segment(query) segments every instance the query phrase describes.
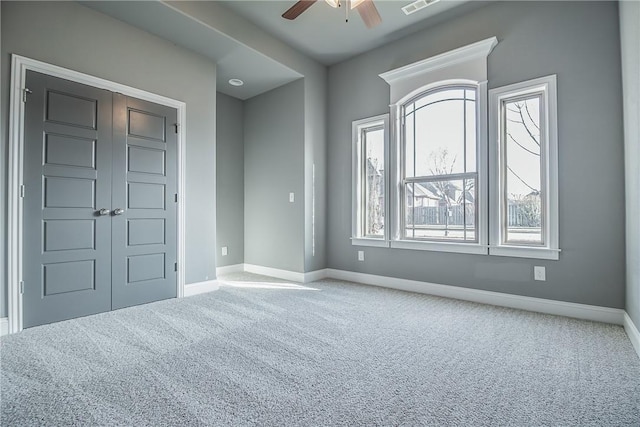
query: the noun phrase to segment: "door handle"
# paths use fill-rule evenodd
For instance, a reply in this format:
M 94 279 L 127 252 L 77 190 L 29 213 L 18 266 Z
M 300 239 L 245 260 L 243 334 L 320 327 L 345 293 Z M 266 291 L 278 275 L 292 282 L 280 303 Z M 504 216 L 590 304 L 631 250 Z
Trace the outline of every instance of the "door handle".
M 118 208 L 116 208 L 113 212 L 114 215 L 121 215 L 125 212 L 124 209 Z
M 108 209 L 102 208 L 96 213 L 101 216 L 105 216 L 110 214 L 110 210 Z

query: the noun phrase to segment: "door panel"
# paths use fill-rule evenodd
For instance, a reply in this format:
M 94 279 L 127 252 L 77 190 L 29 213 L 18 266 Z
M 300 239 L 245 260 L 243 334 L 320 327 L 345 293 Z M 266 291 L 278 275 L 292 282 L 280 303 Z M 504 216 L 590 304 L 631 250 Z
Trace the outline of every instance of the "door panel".
M 98 216 L 96 210 L 111 207 L 112 125 L 112 96 L 110 92 L 29 71 L 26 77 L 27 87 L 32 90 L 25 107 L 24 140 L 24 247 L 23 268 L 24 290 L 24 326 L 28 327 L 111 310 L 111 219 L 107 216 Z
M 173 268 L 176 258 L 177 231 L 175 194 L 177 173 L 177 136 L 173 127 L 177 120 L 177 110 L 156 104 L 131 98 L 114 93 L 113 207 L 123 209 L 125 213 L 112 217 L 112 240 L 113 276 L 112 297 L 114 309 L 173 297 L 177 296 L 177 275 Z
M 95 195 L 96 178 L 84 178 L 49 176 L 44 176 L 44 208 L 83 208 L 96 209 L 96 204 Z
M 85 260 L 83 261 L 72 261 L 61 263 L 51 263 L 44 265 L 44 296 L 87 290 L 95 290 L 95 260 Z
M 129 146 L 128 151 L 129 171 L 142 173 L 153 174 L 164 176 L 165 174 L 165 151 L 163 150 L 146 148 L 133 146 Z
M 50 219 L 44 221 L 44 252 L 76 250 L 86 249 L 95 250 L 95 220 L 83 220 L 79 219 L 73 220 L 68 219 L 64 220 L 58 220 Z
M 47 91 L 46 114 L 47 121 L 52 122 L 58 122 L 70 126 L 82 127 L 95 130 L 97 126 L 98 114 L 98 109 L 97 100 L 89 98 L 85 98 L 68 92 L 61 92 L 51 89 Z
M 55 165 L 80 167 L 90 169 L 95 169 L 96 151 L 96 140 L 89 138 L 71 137 L 67 135 L 48 134 L 45 138 L 45 165 Z
M 166 184 L 162 184 L 135 182 L 128 182 L 127 186 L 128 190 L 126 207 L 130 210 L 133 209 L 164 210 L 166 205 Z
M 127 232 L 128 246 L 147 245 L 156 244 L 163 245 L 166 243 L 165 238 L 165 219 L 131 219 L 127 221 L 128 228 Z

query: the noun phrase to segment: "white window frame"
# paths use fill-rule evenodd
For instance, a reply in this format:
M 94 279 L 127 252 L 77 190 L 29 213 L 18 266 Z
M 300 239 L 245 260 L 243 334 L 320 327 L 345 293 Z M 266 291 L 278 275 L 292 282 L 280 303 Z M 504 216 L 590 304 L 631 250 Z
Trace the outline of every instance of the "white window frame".
M 385 247 L 389 247 L 389 132 L 389 113 L 354 121 L 352 123 L 352 238 L 351 236 L 352 245 L 362 246 Z M 367 171 L 363 170 L 364 158 L 364 149 L 362 137 L 363 133 L 366 129 L 383 127 L 384 139 L 384 168 L 385 172 L 384 181 L 384 197 L 385 201 L 384 206 L 384 233 L 383 237 L 371 237 L 363 235 L 363 220 L 366 209 L 362 191 L 364 180 L 364 175 Z
M 485 213 L 487 204 L 486 197 L 486 158 L 486 115 L 487 95 L 486 84 L 473 81 L 457 80 L 453 81 L 438 82 L 422 89 L 420 93 L 398 103 L 396 107 L 399 119 L 400 133 L 397 148 L 397 154 L 399 161 L 400 178 L 398 187 L 399 195 L 398 233 L 397 238 L 391 242 L 391 246 L 404 249 L 435 250 L 446 252 L 460 252 L 478 254 L 486 254 L 486 217 Z M 405 149 L 404 114 L 405 106 L 421 96 L 443 89 L 454 88 L 468 88 L 475 87 L 476 95 L 476 173 L 477 178 L 476 185 L 476 241 L 461 242 L 438 239 L 409 239 L 404 237 L 405 219 L 406 215 L 404 202 L 406 197 L 404 186 L 406 180 L 404 158 Z
M 490 230 L 491 230 L 489 251 L 491 255 L 558 260 L 560 251 L 559 244 L 558 162 L 557 113 L 557 93 L 556 74 L 489 90 L 490 118 L 489 128 L 490 182 L 490 188 L 495 189 L 491 194 L 490 206 L 491 216 Z M 506 242 L 504 238 L 506 223 L 504 192 L 506 183 L 503 158 L 505 139 L 503 134 L 502 109 L 505 101 L 525 96 L 539 94 L 541 98 L 540 112 L 541 116 L 541 174 L 543 217 L 542 221 L 543 245 L 529 245 L 516 242 Z
M 390 85 L 390 100 L 392 132 L 391 167 L 388 174 L 391 183 L 389 187 L 390 203 L 390 216 L 387 223 L 391 231 L 390 248 L 423 250 L 487 255 L 488 251 L 488 188 L 487 103 L 487 57 L 498 43 L 496 36 L 486 39 L 379 75 Z M 477 152 L 476 156 L 478 180 L 476 194 L 478 212 L 476 230 L 478 237 L 477 243 L 465 242 L 452 242 L 421 240 L 403 240 L 402 226 L 403 204 L 401 187 L 403 178 L 402 167 L 402 107 L 406 102 L 422 93 L 444 86 L 459 85 L 473 85 L 478 88 L 476 101 L 477 115 Z

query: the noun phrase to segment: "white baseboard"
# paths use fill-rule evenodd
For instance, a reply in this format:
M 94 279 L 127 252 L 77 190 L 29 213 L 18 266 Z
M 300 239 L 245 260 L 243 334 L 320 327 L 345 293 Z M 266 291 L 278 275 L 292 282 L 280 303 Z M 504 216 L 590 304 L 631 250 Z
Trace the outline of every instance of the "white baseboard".
M 327 278 L 331 278 L 365 284 L 474 302 L 511 308 L 588 320 L 620 325 L 624 326 L 636 350 L 640 354 L 640 337 L 638 330 L 624 310 L 612 308 L 515 295 L 503 293 L 411 280 L 333 269 L 323 269 L 305 273 L 296 272 L 249 264 L 237 264 L 218 268 L 218 274 L 244 271 L 301 283 L 307 283 Z
M 0 336 L 3 336 L 8 334 L 9 333 L 8 324 L 8 318 L 6 317 L 2 317 L 4 318 L 0 318 Z
M 368 274 L 332 269 L 327 269 L 327 276 L 335 279 L 351 281 L 365 284 L 408 291 L 505 307 L 582 319 L 622 325 L 624 321 L 625 310 L 530 297 L 445 285 Z
M 250 264 L 244 264 L 244 271 L 256 274 L 258 274 L 300 283 L 307 283 L 325 278 L 327 278 L 325 269 L 304 273 L 272 268 Z
M 327 274 L 327 270 L 325 269 L 320 269 L 322 270 L 317 270 L 305 273 L 304 274 L 304 279 L 303 283 L 308 283 L 316 281 L 321 280 L 328 277 Z
M 189 284 L 185 285 L 184 293 L 184 297 L 187 297 L 204 293 L 215 291 L 219 289 L 219 284 L 217 280 L 212 281 L 198 282 L 199 283 Z
M 242 264 L 237 264 L 219 267 L 216 268 L 216 274 L 218 275 L 222 275 L 234 273 L 240 273 L 245 271 L 244 266 L 244 264 L 240 263 Z
M 640 333 L 637 327 L 633 322 L 629 315 L 625 311 L 624 316 L 624 328 L 635 350 L 640 358 Z
M 284 280 L 288 280 L 296 282 L 303 283 L 304 279 L 304 273 L 296 272 L 285 270 L 262 266 L 244 263 L 244 271 L 251 273 L 263 275 L 272 277 Z

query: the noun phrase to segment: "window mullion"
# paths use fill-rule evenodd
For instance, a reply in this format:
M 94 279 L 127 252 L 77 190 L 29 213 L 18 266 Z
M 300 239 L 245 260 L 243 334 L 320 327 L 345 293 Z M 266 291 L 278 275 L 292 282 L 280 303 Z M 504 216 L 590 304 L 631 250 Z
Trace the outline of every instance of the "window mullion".
M 436 175 L 413 177 L 408 177 L 404 179 L 404 183 L 421 182 L 429 182 L 449 180 L 456 180 L 472 178 L 478 178 L 478 172 L 467 172 L 465 173 L 459 173 L 443 175 Z

